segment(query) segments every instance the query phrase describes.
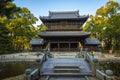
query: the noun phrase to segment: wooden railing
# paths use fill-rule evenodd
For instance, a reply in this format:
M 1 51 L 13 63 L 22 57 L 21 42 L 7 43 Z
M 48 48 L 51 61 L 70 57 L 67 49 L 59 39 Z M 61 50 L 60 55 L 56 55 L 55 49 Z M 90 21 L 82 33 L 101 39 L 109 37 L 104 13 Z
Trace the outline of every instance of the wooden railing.
M 56 30 L 65 29 L 69 29 L 67 30 L 72 29 L 80 29 L 81 25 L 68 25 L 60 26 L 62 25 L 59 25 L 55 26 L 48 26 L 46 27 L 50 30 Z

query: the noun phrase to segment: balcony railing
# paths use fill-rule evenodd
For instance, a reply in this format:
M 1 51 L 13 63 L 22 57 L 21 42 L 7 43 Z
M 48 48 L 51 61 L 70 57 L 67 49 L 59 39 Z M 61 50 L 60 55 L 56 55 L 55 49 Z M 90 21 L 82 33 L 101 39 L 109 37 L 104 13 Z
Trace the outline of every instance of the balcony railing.
M 80 29 L 81 25 L 55 25 L 57 26 L 51 25 L 53 26 L 48 26 L 46 27 L 50 30 L 61 29 Z

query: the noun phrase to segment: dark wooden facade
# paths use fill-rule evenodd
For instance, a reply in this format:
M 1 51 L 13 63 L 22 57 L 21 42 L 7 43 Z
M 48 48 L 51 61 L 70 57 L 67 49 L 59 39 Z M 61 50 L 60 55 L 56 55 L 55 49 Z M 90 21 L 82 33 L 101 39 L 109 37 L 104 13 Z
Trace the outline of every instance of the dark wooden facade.
M 84 40 L 91 35 L 90 34 L 89 32 L 84 32 L 82 31 L 83 25 L 87 20 L 88 18 L 88 16 L 82 15 L 84 16 L 79 15 L 79 11 L 63 12 L 51 12 L 50 10 L 49 15 L 50 16 L 46 16 L 40 17 L 41 21 L 43 22 L 47 29 L 46 32 L 39 33 L 39 36 L 44 39 L 45 43 L 45 47 L 43 48 L 48 48 L 52 51 L 79 51 L 80 45 L 84 46 Z
M 84 22 L 85 21 L 81 21 L 80 19 L 76 20 L 54 20 L 48 21 L 44 23 L 46 25 L 47 29 L 47 31 L 78 31 L 82 29 L 81 25 L 82 26 Z

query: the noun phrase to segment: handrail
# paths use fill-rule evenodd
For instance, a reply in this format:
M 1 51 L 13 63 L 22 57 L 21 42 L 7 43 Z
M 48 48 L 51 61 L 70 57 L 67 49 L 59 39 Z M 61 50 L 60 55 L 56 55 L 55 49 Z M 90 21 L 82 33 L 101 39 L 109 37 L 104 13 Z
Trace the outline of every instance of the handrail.
M 50 76 L 47 76 L 45 79 L 45 80 L 49 80 Z
M 86 76 L 85 75 L 85 80 L 89 80 L 90 79 Z
M 97 69 L 96 71 L 96 75 L 99 79 L 104 80 L 105 80 L 106 76 L 106 74 Z

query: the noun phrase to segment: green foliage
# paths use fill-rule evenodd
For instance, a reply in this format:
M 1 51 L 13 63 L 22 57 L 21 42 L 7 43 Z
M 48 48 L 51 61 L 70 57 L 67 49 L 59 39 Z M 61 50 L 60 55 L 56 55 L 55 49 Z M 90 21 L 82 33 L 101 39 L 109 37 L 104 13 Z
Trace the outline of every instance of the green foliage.
M 10 20 L 8 25 L 7 26 L 7 27 L 10 31 L 11 40 L 13 45 L 14 45 L 14 49 L 20 51 L 25 50 L 23 49 L 28 49 L 29 47 L 29 42 L 32 37 L 36 35 L 32 34 L 33 32 L 34 34 L 35 27 L 34 29 L 33 22 L 34 24 L 36 20 L 37 22 L 37 18 L 32 15 L 34 14 L 30 13 L 30 11 L 26 8 L 20 8 L 20 10 L 16 12 L 11 16 L 13 16 L 11 20 Z
M 90 18 L 91 20 L 88 22 L 87 22 L 85 27 L 84 30 L 89 31 L 93 32 L 92 33 L 92 37 L 98 38 L 99 39 L 104 42 L 105 42 L 105 45 L 103 47 L 107 48 L 105 49 L 110 49 L 114 50 L 115 49 L 119 49 L 120 47 L 120 41 L 119 43 L 120 39 L 119 37 L 120 35 L 120 24 L 119 26 L 120 20 L 120 12 L 119 14 L 120 10 L 120 5 L 119 3 L 114 1 L 115 0 L 110 0 L 105 4 L 107 5 L 103 6 L 96 11 L 96 15 L 94 16 L 91 15 Z
M 33 33 L 31 33 L 35 35 L 34 36 L 33 38 L 38 39 L 41 37 L 37 34 L 40 32 L 42 32 L 46 31 L 46 28 L 44 24 L 41 24 L 39 25 L 35 28 Z
M 33 25 L 37 20 L 36 16 L 35 18 L 34 16 L 27 8 L 23 8 L 17 7 L 16 6 L 12 1 L 13 0 L 0 0 L 0 53 L 4 53 L 8 52 L 10 53 L 12 51 L 21 51 L 29 48 L 29 42 L 31 39 L 32 38 L 36 35 L 35 30 L 36 32 L 36 28 Z
M 9 18 L 10 14 L 7 13 L 11 13 L 14 8 L 12 8 L 16 6 L 12 5 L 10 6 L 10 4 L 12 0 L 0 0 L 0 53 L 7 53 L 12 50 L 13 50 L 13 47 L 11 43 L 9 33 L 9 29 L 7 29 L 6 25 L 7 25 Z M 7 6 L 8 4 L 9 6 Z
M 46 31 L 46 26 L 43 24 L 42 24 L 38 26 L 41 33 L 42 32 Z

